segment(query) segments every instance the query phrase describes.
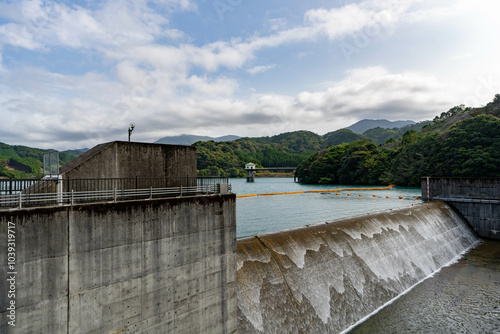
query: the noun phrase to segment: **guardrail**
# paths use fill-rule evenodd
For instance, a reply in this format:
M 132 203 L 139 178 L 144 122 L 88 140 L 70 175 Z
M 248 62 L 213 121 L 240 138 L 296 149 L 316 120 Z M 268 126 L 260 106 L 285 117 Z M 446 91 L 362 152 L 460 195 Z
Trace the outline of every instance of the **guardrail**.
M 500 204 L 500 198 L 498 197 L 494 198 L 488 197 L 464 196 L 436 196 L 432 199 L 434 200 L 438 200 L 447 202 L 468 203 L 473 203 L 494 204 Z
M 0 209 L 11 209 L 27 207 L 54 205 L 70 205 L 103 201 L 110 201 L 115 202 L 119 201 L 140 199 L 149 200 L 154 198 L 184 196 L 202 195 L 226 193 L 231 191 L 231 186 L 228 182 L 228 178 L 210 177 L 201 178 L 137 178 L 127 179 L 123 178 L 109 179 L 77 179 L 73 180 L 59 179 L 41 179 L 36 183 L 32 183 L 26 188 L 22 190 L 18 189 L 16 194 L 12 189 L 5 192 L 5 188 L 0 188 L 4 191 L 0 194 Z M 150 187 L 134 188 L 145 184 Z M 160 187 L 162 183 L 170 186 Z M 62 191 L 67 188 L 70 191 Z

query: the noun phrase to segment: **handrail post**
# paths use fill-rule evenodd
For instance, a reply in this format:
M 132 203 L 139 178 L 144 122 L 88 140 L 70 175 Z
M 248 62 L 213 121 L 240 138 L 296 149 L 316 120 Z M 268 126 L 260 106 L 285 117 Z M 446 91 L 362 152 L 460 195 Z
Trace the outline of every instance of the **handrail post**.
M 152 200 L 152 189 L 154 188 L 150 187 L 150 195 L 149 199 Z
M 180 186 L 180 196 L 182 196 L 182 183 Z
M 73 191 L 73 187 L 70 186 L 70 179 L 69 176 L 66 180 L 66 184 L 67 184 L 66 188 L 66 192 L 68 193 L 70 192 L 70 188 L 71 188 L 71 192 Z M 72 201 L 72 197 L 71 200 L 71 205 L 73 205 Z
M 72 188 L 71 193 L 71 197 L 70 202 L 72 207 L 74 204 L 74 192 Z
M 117 202 L 117 189 L 115 186 L 114 191 L 114 202 Z
M 19 207 L 17 208 L 21 209 L 22 207 L 22 192 L 20 192 L 19 195 Z

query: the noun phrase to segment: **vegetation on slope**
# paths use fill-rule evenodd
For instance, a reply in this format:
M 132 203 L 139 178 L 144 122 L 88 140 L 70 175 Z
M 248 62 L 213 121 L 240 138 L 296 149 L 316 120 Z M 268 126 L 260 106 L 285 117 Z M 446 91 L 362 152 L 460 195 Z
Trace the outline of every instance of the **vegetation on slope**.
M 386 143 L 388 141 L 397 140 L 401 139 L 406 132 L 411 130 L 418 131 L 422 130 L 426 126 L 432 123 L 430 120 L 421 122 L 409 125 L 399 128 L 382 128 L 378 127 L 368 130 L 363 133 L 364 138 L 373 142 L 378 145 Z
M 17 145 L 9 145 L 4 143 L 0 143 L 0 177 L 15 178 L 23 178 L 40 177 L 42 176 L 43 156 L 49 150 L 45 150 Z M 81 151 L 69 151 L 65 152 L 59 152 L 60 165 L 63 165 L 82 153 Z
M 430 122 L 415 123 L 402 128 L 387 129 L 379 128 L 369 130 L 363 135 L 355 133 L 347 129 L 340 129 L 321 136 L 309 131 L 298 131 L 285 133 L 271 137 L 243 138 L 228 142 L 217 142 L 211 141 L 194 143 L 197 149 L 198 165 L 198 173 L 202 176 L 227 176 L 236 177 L 245 175 L 244 165 L 249 162 L 253 162 L 259 167 L 295 167 L 314 153 L 329 146 L 352 143 L 361 140 L 378 144 L 391 140 L 401 138 L 405 132 L 411 129 L 419 130 Z
M 313 153 L 321 148 L 324 140 L 318 135 L 308 131 L 297 131 L 282 134 L 270 137 L 250 138 L 244 138 L 228 142 L 216 142 L 212 141 L 204 142 L 198 142 L 193 145 L 197 148 L 197 166 L 199 175 L 204 176 L 217 176 L 221 175 L 235 177 L 245 175 L 244 166 L 246 163 L 253 162 L 259 167 L 295 167 Z
M 336 131 L 328 133 L 323 136 L 324 142 L 324 147 L 330 146 L 334 146 L 339 145 L 345 143 L 351 143 L 360 140 L 366 139 L 366 137 L 360 134 L 357 134 L 347 129 L 341 129 Z
M 472 109 L 461 106 L 455 107 L 435 119 L 432 125 L 427 126 L 419 132 L 408 130 L 399 141 L 392 140 L 384 145 L 377 146 L 364 140 L 327 148 L 316 153 L 300 164 L 297 170 L 299 181 L 306 183 L 377 184 L 386 184 L 393 183 L 403 186 L 419 186 L 421 177 L 427 175 L 435 176 L 470 177 L 500 177 L 500 94 L 497 94 L 494 100 L 483 108 Z

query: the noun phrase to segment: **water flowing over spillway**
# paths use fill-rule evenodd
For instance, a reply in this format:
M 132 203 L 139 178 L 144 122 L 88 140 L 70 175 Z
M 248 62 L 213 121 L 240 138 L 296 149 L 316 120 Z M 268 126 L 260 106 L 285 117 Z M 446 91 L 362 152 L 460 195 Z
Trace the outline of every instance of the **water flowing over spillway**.
M 238 333 L 339 333 L 355 323 L 448 263 L 479 240 L 459 215 L 443 202 L 430 202 L 409 207 L 355 217 L 241 239 L 237 241 L 238 287 Z

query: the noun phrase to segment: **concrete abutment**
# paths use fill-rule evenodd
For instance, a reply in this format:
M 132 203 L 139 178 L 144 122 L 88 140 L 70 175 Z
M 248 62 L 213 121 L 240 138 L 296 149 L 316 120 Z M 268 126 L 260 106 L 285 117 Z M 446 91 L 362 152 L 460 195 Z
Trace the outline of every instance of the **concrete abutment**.
M 235 196 L 230 194 L 114 203 L 102 203 L 63 207 L 26 209 L 0 213 L 0 237 L 7 238 L 9 226 L 13 226 L 15 238 L 15 296 L 9 297 L 10 285 L 4 279 L 0 283 L 0 333 L 98 333 L 116 332 L 133 333 L 235 333 L 237 327 L 236 302 L 236 239 Z M 8 242 L 3 240 L 0 244 L 1 277 L 8 277 Z M 11 301 L 15 302 L 15 327 L 8 324 Z
M 468 178 L 424 177 L 421 180 L 422 198 L 429 200 L 441 200 L 447 203 L 461 214 L 479 237 L 500 240 L 500 178 Z

